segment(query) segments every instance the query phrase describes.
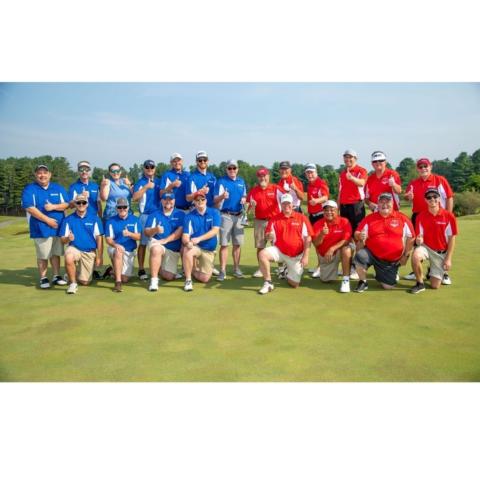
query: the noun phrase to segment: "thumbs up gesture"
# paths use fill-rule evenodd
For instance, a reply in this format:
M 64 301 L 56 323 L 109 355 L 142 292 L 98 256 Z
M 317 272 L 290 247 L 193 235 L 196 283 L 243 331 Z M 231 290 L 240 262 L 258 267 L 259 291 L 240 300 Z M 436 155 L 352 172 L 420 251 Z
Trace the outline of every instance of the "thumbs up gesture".
M 367 232 L 365 231 L 367 230 L 362 230 L 360 234 L 360 238 L 362 242 L 365 242 L 368 236 Z
M 424 241 L 423 236 L 424 235 L 421 234 L 417 235 L 417 236 L 415 241 L 418 246 L 423 244 Z
M 348 169 L 346 175 L 347 180 L 350 180 L 351 181 L 354 177 L 350 172 Z
M 284 190 L 287 192 L 291 191 L 290 190 L 290 186 L 286 180 L 284 182 Z
M 325 235 L 327 235 L 329 233 L 329 229 L 327 223 L 325 223 L 322 229 L 322 233 Z
M 44 205 L 44 209 L 48 212 L 53 211 L 55 207 L 54 204 L 52 204 L 47 200 L 45 204 Z
M 122 232 L 123 236 L 125 237 L 129 237 L 131 236 L 131 232 L 126 228 L 124 228 Z
M 85 196 L 88 201 L 89 195 L 90 192 L 84 188 L 83 187 L 82 195 Z
M 102 176 L 101 186 L 108 186 L 110 184 L 110 180 L 103 175 Z
M 178 177 L 172 182 L 173 187 L 176 188 L 180 187 L 182 183 Z
M 225 189 L 224 194 L 223 192 L 223 197 L 224 199 L 228 199 L 229 198 L 229 194 L 228 189 Z
M 70 242 L 74 241 L 75 237 L 73 233 L 73 231 L 70 231 L 69 235 L 68 236 Z
M 163 226 L 159 224 L 158 226 L 157 224 L 157 231 L 160 235 L 161 234 L 165 231 L 164 230 Z
M 128 176 L 125 176 L 124 181 L 125 183 L 128 187 L 132 187 L 130 186 L 132 185 L 130 180 L 129 180 Z
M 395 181 L 393 177 L 393 176 L 390 176 L 388 180 L 388 183 L 391 188 L 395 183 Z
M 405 193 L 405 198 L 411 201 L 412 199 L 413 201 L 414 195 L 413 190 L 413 186 L 411 186 L 409 190 Z

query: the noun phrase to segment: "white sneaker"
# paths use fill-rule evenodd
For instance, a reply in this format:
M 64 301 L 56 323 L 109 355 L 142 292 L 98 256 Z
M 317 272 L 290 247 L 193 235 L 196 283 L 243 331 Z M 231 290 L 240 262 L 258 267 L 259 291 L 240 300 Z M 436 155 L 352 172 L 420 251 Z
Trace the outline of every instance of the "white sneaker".
M 158 291 L 158 278 L 151 278 L 150 283 L 148 290 L 151 291 Z
M 349 293 L 350 291 L 350 284 L 349 280 L 345 279 L 346 280 L 342 280 L 340 287 L 340 293 Z
M 193 287 L 192 280 L 186 280 L 184 286 L 184 291 L 188 292 L 193 290 Z
M 70 283 L 70 284 L 66 292 L 68 294 L 76 294 L 78 289 L 78 287 L 77 283 Z
M 448 274 L 449 273 L 444 273 L 442 280 L 442 285 L 451 285 L 452 283 L 451 279 Z
M 350 273 L 350 279 L 355 280 L 359 280 L 359 277 L 357 272 L 355 271 L 357 270 L 352 269 Z
M 262 287 L 258 292 L 259 294 L 263 295 L 273 291 L 274 287 L 274 285 L 270 282 L 265 281 Z
M 242 278 L 244 277 L 243 273 L 240 269 L 236 269 L 235 271 L 234 269 L 233 276 L 237 278 Z
M 315 268 L 311 275 L 312 278 L 320 278 L 320 267 Z
M 64 286 L 67 285 L 68 282 L 61 276 L 59 275 L 57 275 L 53 277 L 51 284 L 54 285 Z
M 42 277 L 40 281 L 40 288 L 43 289 L 47 289 L 51 286 L 49 281 L 47 277 Z
M 400 279 L 400 277 L 398 273 L 396 275 L 396 281 L 397 283 Z
M 408 274 L 403 276 L 403 279 L 408 280 L 416 280 L 416 276 L 414 272 L 412 272 Z
M 260 270 L 261 269 L 259 269 L 255 271 L 252 275 L 253 278 L 262 278 L 263 276 Z
M 214 268 L 213 267 L 212 274 L 213 276 L 217 276 L 221 273 L 220 272 L 218 269 Z

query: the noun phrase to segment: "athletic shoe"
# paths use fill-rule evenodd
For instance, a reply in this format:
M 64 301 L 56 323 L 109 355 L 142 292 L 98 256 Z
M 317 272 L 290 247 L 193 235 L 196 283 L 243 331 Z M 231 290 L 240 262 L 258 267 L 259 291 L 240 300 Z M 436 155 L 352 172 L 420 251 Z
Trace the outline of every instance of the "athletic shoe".
M 108 266 L 102 276 L 103 281 L 104 280 L 109 278 L 112 277 L 113 271 L 113 267 L 109 266 L 109 268 Z
M 235 271 L 234 269 L 233 276 L 237 278 L 242 278 L 244 277 L 243 273 L 240 269 L 236 269 Z
M 261 273 L 260 269 L 259 269 L 255 271 L 252 275 L 253 278 L 263 278 L 263 274 Z
M 359 280 L 359 277 L 357 271 L 356 273 L 356 269 L 352 268 L 350 272 L 350 279 L 355 280 Z
M 138 274 L 139 279 L 143 281 L 148 279 L 148 276 L 145 270 L 143 269 L 139 269 Z
M 101 278 L 101 277 L 98 271 L 94 270 L 92 274 L 92 279 L 95 280 L 100 280 Z
M 398 273 L 396 275 L 396 281 L 397 283 L 400 279 L 400 277 Z
M 287 267 L 288 266 L 284 265 L 278 269 L 278 278 L 281 279 L 285 279 L 287 275 L 288 272 Z
M 311 277 L 314 278 L 320 278 L 320 267 L 318 267 L 312 272 Z
M 451 285 L 452 283 L 451 279 L 448 274 L 448 273 L 445 272 L 442 279 L 442 285 Z
M 258 292 L 259 294 L 263 295 L 273 291 L 274 287 L 274 286 L 271 282 L 267 281 L 265 281 L 262 287 Z
M 188 292 L 193 290 L 193 287 L 192 280 L 186 280 L 184 286 L 184 291 Z
M 47 277 L 44 277 L 40 279 L 40 288 L 42 289 L 46 289 L 51 287 L 50 283 Z
M 416 282 L 415 286 L 408 290 L 408 292 L 412 294 L 416 294 L 421 292 L 425 290 L 425 286 L 424 283 L 422 283 Z
M 220 272 L 218 269 L 214 268 L 213 267 L 212 274 L 212 275 L 217 276 L 221 273 Z
M 113 291 L 118 293 L 122 292 L 122 282 L 120 281 L 116 281 L 114 286 Z
M 226 277 L 226 273 L 224 271 L 220 271 L 218 275 L 217 276 L 216 280 L 220 282 L 223 282 L 224 281 Z
M 59 275 L 56 275 L 52 280 L 52 284 L 55 285 L 63 286 L 67 285 L 67 281 L 65 281 L 63 277 Z
M 158 291 L 158 278 L 151 278 L 150 283 L 148 290 L 153 292 L 154 291 Z
M 71 283 L 66 291 L 67 294 L 76 294 L 77 292 L 78 287 L 77 283 Z
M 342 280 L 340 287 L 340 293 L 350 293 L 350 284 L 349 280 L 345 279 L 346 280 Z
M 368 290 L 368 285 L 367 281 L 360 280 L 357 285 L 357 286 L 354 291 L 354 292 L 358 293 L 362 293 Z
M 416 278 L 416 276 L 414 272 L 412 272 L 408 274 L 404 276 L 403 275 L 403 279 L 408 280 L 415 280 Z

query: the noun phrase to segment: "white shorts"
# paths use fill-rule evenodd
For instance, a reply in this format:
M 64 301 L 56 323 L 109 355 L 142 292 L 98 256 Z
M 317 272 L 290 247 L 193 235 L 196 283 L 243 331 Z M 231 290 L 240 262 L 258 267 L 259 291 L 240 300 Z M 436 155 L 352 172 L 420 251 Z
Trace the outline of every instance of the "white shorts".
M 61 241 L 60 237 L 46 237 L 44 238 L 33 238 L 35 244 L 37 259 L 42 260 L 47 260 L 54 256 L 64 256 L 64 247 Z
M 287 278 L 296 283 L 300 283 L 303 273 L 303 267 L 301 261 L 303 254 L 301 254 L 295 257 L 291 257 L 284 254 L 275 246 L 270 246 L 264 250 L 269 253 L 273 261 L 278 262 L 284 262 L 287 267 Z
M 131 252 L 125 251 L 123 257 L 122 275 L 130 277 L 133 275 L 134 265 L 134 261 L 136 254 L 136 250 Z M 108 253 L 109 257 L 113 260 L 116 249 L 110 246 L 108 248 Z

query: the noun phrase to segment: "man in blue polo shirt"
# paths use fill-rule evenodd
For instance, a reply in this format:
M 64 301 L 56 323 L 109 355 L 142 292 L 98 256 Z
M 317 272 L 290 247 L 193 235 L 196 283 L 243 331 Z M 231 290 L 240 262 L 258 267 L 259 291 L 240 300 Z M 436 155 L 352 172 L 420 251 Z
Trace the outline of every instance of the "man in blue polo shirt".
M 170 164 L 172 168 L 164 173 L 161 178 L 160 185 L 160 193 L 161 197 L 165 193 L 173 193 L 175 196 L 175 208 L 185 211 L 189 211 L 191 206 L 191 202 L 188 202 L 186 198 L 186 190 L 188 186 L 190 175 L 187 171 L 183 169 L 183 157 L 178 153 L 173 153 L 170 158 Z
M 233 275 L 238 278 L 244 277 L 239 266 L 240 262 L 241 246 L 244 241 L 244 228 L 241 221 L 243 211 L 243 207 L 246 201 L 246 185 L 244 179 L 238 176 L 238 164 L 236 160 L 228 160 L 226 167 L 226 175 L 220 178 L 217 182 L 215 187 L 214 198 L 216 207 L 220 209 L 221 213 L 220 240 L 220 271 L 217 277 L 217 281 L 224 281 L 226 276 L 226 268 L 228 253 L 228 244 L 232 241 L 232 253 L 234 270 Z
M 108 246 L 108 254 L 112 261 L 115 279 L 114 292 L 122 292 L 122 282 L 126 284 L 133 273 L 135 256 L 137 247 L 137 242 L 141 237 L 140 225 L 138 217 L 129 212 L 129 202 L 125 197 L 119 197 L 116 202 L 117 215 L 107 220 L 105 228 L 105 236 Z
M 35 170 L 35 182 L 27 185 L 22 192 L 22 207 L 27 211 L 27 220 L 29 224 L 30 236 L 34 241 L 36 249 L 37 263 L 40 279 L 40 289 L 50 288 L 50 282 L 47 276 L 49 258 L 53 271 L 52 285 L 67 285 L 60 275 L 60 258 L 63 254 L 63 246 L 58 234 L 59 227 L 65 215 L 64 211 L 68 208 L 68 194 L 62 186 L 50 181 L 52 175 L 47 165 L 38 165 Z
M 150 238 L 150 263 L 151 279 L 149 287 L 149 291 L 158 291 L 158 275 L 160 269 L 161 278 L 167 281 L 177 279 L 177 268 L 180 257 L 181 243 L 185 213 L 181 210 L 174 208 L 175 202 L 175 197 L 173 193 L 164 193 L 161 198 L 162 207 L 148 217 L 145 228 L 145 233 Z
M 206 197 L 208 207 L 214 207 L 214 192 L 216 181 L 216 177 L 211 173 L 207 171 L 208 165 L 208 154 L 204 151 L 199 151 L 196 155 L 196 160 L 197 168 L 190 176 L 186 193 L 187 193 L 186 197 L 187 201 L 192 202 L 194 198 L 194 194 L 200 190 Z
M 79 177 L 74 183 L 69 186 L 68 194 L 68 198 L 71 208 L 75 208 L 74 201 L 77 195 L 81 194 L 87 197 L 88 201 L 88 208 L 87 210 L 88 214 L 98 215 L 101 219 L 102 213 L 102 205 L 99 196 L 99 188 L 98 184 L 91 180 L 91 167 L 89 161 L 80 161 L 77 166 Z
M 206 196 L 202 189 L 194 194 L 194 208 L 191 213 L 187 214 L 184 221 L 182 240 L 183 246 L 183 263 L 186 281 L 183 289 L 188 292 L 193 290 L 192 279 L 192 274 L 199 281 L 203 283 L 208 282 L 211 277 L 214 263 L 215 249 L 217 245 L 217 237 L 220 227 L 221 220 L 219 211 L 214 208 L 207 207 L 206 202 Z
M 103 243 L 102 239 L 103 231 L 103 227 L 102 222 L 97 215 L 89 215 L 87 212 L 88 201 L 86 196 L 82 195 L 77 195 L 75 202 L 76 211 L 65 218 L 62 222 L 59 233 L 64 244 L 69 244 L 65 252 L 65 265 L 70 283 L 66 293 L 69 294 L 75 294 L 78 288 L 77 281 L 82 285 L 88 285 L 92 278 L 94 266 L 98 267 L 102 264 L 103 252 Z M 77 262 L 79 266 L 79 270 L 77 275 L 76 268 Z
M 154 160 L 146 160 L 143 164 L 143 176 L 134 184 L 132 201 L 138 201 L 139 205 L 140 219 L 139 217 L 142 234 L 138 251 L 138 264 L 139 266 L 138 275 L 141 280 L 146 280 L 148 277 L 145 271 L 144 266 L 146 248 L 149 238 L 143 234 L 143 230 L 148 217 L 151 214 L 159 208 L 160 200 L 160 179 L 155 176 L 156 166 Z

